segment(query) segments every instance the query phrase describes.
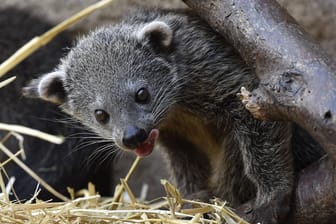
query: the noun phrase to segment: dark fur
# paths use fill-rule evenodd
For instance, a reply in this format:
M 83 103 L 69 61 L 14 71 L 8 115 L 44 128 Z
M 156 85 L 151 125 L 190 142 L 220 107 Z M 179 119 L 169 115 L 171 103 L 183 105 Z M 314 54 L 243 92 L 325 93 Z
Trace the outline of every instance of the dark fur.
M 21 91 L 23 84 L 35 77 L 39 73 L 48 71 L 53 68 L 59 59 L 64 53 L 64 48 L 70 45 L 70 39 L 68 34 L 62 34 L 46 47 L 43 48 L 23 62 L 3 78 L 7 78 L 11 75 L 17 75 L 16 81 L 0 90 L 0 121 L 6 123 L 23 125 L 53 134 L 60 135 L 69 136 L 76 133 L 81 133 L 86 137 L 88 132 L 75 128 L 69 127 L 69 124 L 57 122 L 57 120 L 68 118 L 55 106 L 51 106 L 44 102 L 30 99 L 22 98 Z M 27 158 L 24 162 L 29 166 L 43 179 L 63 194 L 68 195 L 66 188 L 67 186 L 79 189 L 86 187 L 89 181 L 93 181 L 97 186 L 97 190 L 101 193 L 107 195 L 110 189 L 110 176 L 109 172 L 111 169 L 106 166 L 100 168 L 96 163 L 95 167 L 87 166 L 86 162 L 98 145 L 87 147 L 75 152 L 74 148 L 84 141 L 77 138 L 78 139 L 70 139 L 61 145 L 56 145 L 28 136 L 24 136 L 24 146 Z M 51 28 L 51 25 L 39 18 L 33 16 L 26 12 L 11 8 L 0 10 L 0 61 L 2 62 L 10 56 L 20 47 L 34 37 L 41 34 Z M 30 199 L 36 189 L 37 183 L 27 174 L 13 162 L 5 167 L 8 175 L 16 178 L 14 188 L 20 199 Z M 11 139 L 4 144 L 15 153 L 18 148 L 16 139 Z M 54 197 L 43 188 L 38 198 L 47 200 Z M 7 133 L 3 131 L 0 131 L 0 139 Z M 7 158 L 4 155 L 0 154 L 1 162 Z
M 62 92 L 66 93 L 66 100 L 58 99 L 63 109 L 83 122 L 103 137 L 112 140 L 121 148 L 125 148 L 121 141 L 125 129 L 130 125 L 149 131 L 156 127 L 161 131 L 158 143 L 165 151 L 172 175 L 178 186 L 186 196 L 207 200 L 214 195 L 229 201 L 231 206 L 238 206 L 254 198 L 251 222 L 258 221 L 265 223 L 275 223 L 284 219 L 289 210 L 289 204 L 292 192 L 295 169 L 299 169 L 322 155 L 319 146 L 311 140 L 307 134 L 295 126 L 299 133 L 293 133 L 293 124 L 282 122 L 269 122 L 256 120 L 244 108 L 236 95 L 242 86 L 251 89 L 257 88 L 258 80 L 253 72 L 249 69 L 231 46 L 197 17 L 189 13 L 135 12 L 123 22 L 115 26 L 100 29 L 80 40 L 56 70 L 64 78 L 63 86 L 49 95 L 39 94 L 46 99 Z M 142 87 L 148 88 L 152 97 L 148 104 L 137 104 L 134 99 L 135 92 Z M 104 125 L 99 124 L 94 117 L 95 109 L 102 109 L 110 113 L 110 121 Z M 154 31 L 148 32 L 153 26 L 148 25 L 153 21 L 160 21 L 167 25 L 168 29 L 160 23 L 154 25 Z M 26 92 L 33 91 L 38 93 L 37 85 L 33 82 Z M 169 46 L 169 28 L 174 33 Z M 307 152 L 311 152 L 311 156 L 307 156 Z M 40 78 L 37 83 L 42 82 Z

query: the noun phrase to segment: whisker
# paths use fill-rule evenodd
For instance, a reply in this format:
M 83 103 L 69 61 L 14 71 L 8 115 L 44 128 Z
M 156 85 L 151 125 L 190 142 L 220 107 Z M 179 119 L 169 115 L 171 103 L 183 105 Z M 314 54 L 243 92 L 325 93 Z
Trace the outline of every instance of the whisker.
M 95 161 L 96 163 L 97 161 L 100 157 L 104 156 L 104 158 L 98 162 L 98 164 L 100 167 L 106 160 L 108 156 L 109 157 L 112 152 L 112 154 L 115 152 L 119 150 L 114 144 L 107 144 L 100 147 L 96 150 L 88 157 L 87 162 L 88 165 L 91 166 L 92 166 Z M 104 152 L 108 152 L 107 154 Z M 96 166 L 97 164 L 94 164 Z

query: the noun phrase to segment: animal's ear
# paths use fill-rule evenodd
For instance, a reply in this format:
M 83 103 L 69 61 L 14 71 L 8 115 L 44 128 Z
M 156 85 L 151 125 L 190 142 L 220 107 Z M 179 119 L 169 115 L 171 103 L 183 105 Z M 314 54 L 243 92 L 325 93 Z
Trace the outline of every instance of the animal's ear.
M 23 95 L 27 97 L 37 98 L 41 98 L 47 101 L 54 102 L 52 103 L 58 104 L 62 104 L 65 102 L 66 98 L 66 92 L 64 88 L 65 73 L 62 71 L 57 71 L 49 73 L 48 73 L 37 79 L 31 81 L 29 85 L 28 86 L 23 88 Z
M 168 48 L 172 44 L 173 36 L 173 31 L 169 25 L 162 21 L 153 21 L 144 25 L 137 33 L 137 39 L 140 41 L 147 41 L 154 46 Z

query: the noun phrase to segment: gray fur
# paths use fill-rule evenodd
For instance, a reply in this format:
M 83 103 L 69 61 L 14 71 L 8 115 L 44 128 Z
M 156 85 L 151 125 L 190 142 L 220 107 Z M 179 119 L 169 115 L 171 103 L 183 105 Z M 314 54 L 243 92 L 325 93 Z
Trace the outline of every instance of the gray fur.
M 79 40 L 77 44 L 63 60 L 57 70 L 64 72 L 66 76 L 63 85 L 66 95 L 62 108 L 98 133 L 102 137 L 113 140 L 120 148 L 125 148 L 121 141 L 123 132 L 128 125 L 135 125 L 147 131 L 157 128 L 161 131 L 157 145 L 165 150 L 174 180 L 183 193 L 190 197 L 197 196 L 204 201 L 215 195 L 229 201 L 231 206 L 237 206 L 255 197 L 253 215 L 250 221 L 262 221 L 262 223 L 275 223 L 283 217 L 277 209 L 281 206 L 283 213 L 287 215 L 294 179 L 294 166 L 291 148 L 292 136 L 291 124 L 283 122 L 268 122 L 255 120 L 243 107 L 236 95 L 242 85 L 251 90 L 257 86 L 258 80 L 230 45 L 197 17 L 189 13 L 155 12 L 137 12 L 118 25 L 98 29 L 87 36 Z M 140 32 L 152 21 L 162 21 L 172 30 L 172 39 L 169 45 L 167 39 L 167 30 L 163 28 L 164 35 L 158 35 L 155 40 L 138 37 Z M 135 92 L 142 87 L 149 88 L 151 99 L 149 104 L 137 104 L 134 100 Z M 95 121 L 94 114 L 95 109 L 102 109 L 110 113 L 110 120 L 105 126 Z M 261 218 L 266 212 L 271 218 Z

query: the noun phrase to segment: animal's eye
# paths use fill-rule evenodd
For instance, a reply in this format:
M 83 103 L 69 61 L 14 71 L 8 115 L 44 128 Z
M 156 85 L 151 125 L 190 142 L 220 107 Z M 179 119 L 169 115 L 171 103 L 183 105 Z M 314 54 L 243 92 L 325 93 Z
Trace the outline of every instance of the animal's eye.
M 109 115 L 106 111 L 99 109 L 97 110 L 95 110 L 94 115 L 95 113 L 95 117 L 98 122 L 102 124 L 106 124 L 109 120 Z
M 145 88 L 141 88 L 136 92 L 135 99 L 135 100 L 137 103 L 144 104 L 148 103 L 150 99 L 150 95 L 149 91 Z

